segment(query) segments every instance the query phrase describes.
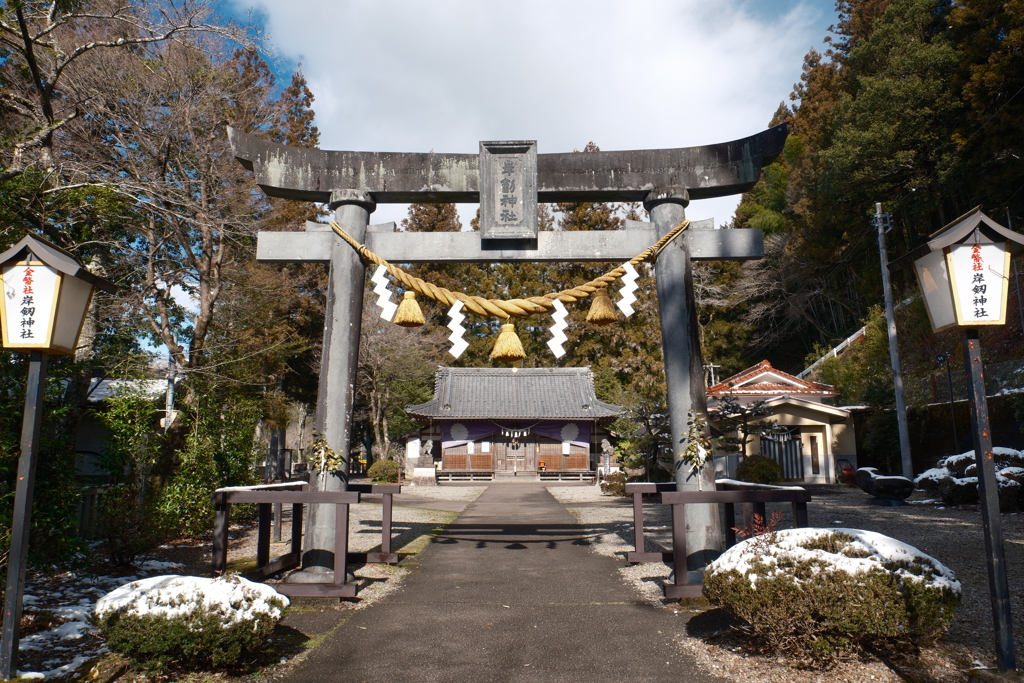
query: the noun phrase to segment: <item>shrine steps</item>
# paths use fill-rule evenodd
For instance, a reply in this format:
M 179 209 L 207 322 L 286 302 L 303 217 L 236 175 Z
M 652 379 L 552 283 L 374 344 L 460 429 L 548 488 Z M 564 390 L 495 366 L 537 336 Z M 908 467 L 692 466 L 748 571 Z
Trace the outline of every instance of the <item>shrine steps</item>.
M 439 483 L 472 482 L 483 482 L 506 483 L 539 481 L 546 482 L 575 481 L 593 482 L 596 478 L 597 473 L 593 471 L 522 471 L 516 472 L 500 470 L 496 471 L 437 471 L 437 479 Z

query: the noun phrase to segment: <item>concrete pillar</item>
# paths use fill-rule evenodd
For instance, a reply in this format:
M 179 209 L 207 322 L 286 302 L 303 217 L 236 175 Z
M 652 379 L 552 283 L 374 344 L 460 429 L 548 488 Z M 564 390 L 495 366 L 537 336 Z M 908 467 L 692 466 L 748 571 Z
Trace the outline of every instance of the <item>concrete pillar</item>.
M 700 475 L 690 476 L 689 467 L 680 459 L 684 452 L 690 412 L 707 414 L 704 374 L 698 331 L 689 248 L 685 233 L 660 253 L 655 267 L 670 418 L 670 425 L 677 490 L 715 490 L 714 462 L 710 456 Z M 723 551 L 723 537 L 717 505 L 691 505 L 686 508 L 688 562 L 690 571 L 701 568 L 718 556 Z M 682 188 L 662 188 L 651 192 L 644 201 L 659 238 L 665 235 L 683 221 L 689 200 L 687 191 Z
M 348 454 L 359 347 L 365 268 L 357 252 L 340 238 L 335 237 L 332 247 L 325 325 L 315 424 L 316 433 L 324 435 L 330 448 Z M 334 558 L 335 510 L 333 505 L 311 505 L 307 521 L 303 562 L 304 573 L 320 574 L 331 572 Z M 332 192 L 331 208 L 335 210 L 335 221 L 356 240 L 363 243 L 370 215 L 377 207 L 368 193 L 354 190 Z M 312 491 L 346 491 L 348 465 L 341 473 L 311 472 L 310 487 Z M 293 575 L 298 582 L 304 579 L 298 573 Z M 323 577 L 308 578 L 319 582 Z

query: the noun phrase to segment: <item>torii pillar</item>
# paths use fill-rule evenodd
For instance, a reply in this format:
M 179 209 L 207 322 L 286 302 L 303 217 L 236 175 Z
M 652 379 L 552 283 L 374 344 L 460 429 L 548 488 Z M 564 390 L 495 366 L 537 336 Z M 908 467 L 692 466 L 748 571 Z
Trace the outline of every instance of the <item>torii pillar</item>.
M 322 435 L 332 449 L 348 454 L 362 317 L 362 292 L 365 280 L 365 267 L 359 254 L 340 239 L 335 239 L 330 246 L 329 273 L 321 363 L 314 431 Z M 322 574 L 330 572 L 333 565 L 336 515 L 332 505 L 311 505 L 307 522 L 303 566 L 306 573 L 293 573 L 294 580 L 323 581 Z M 340 190 L 332 193 L 329 208 L 335 211 L 335 221 L 350 235 L 361 242 L 365 239 L 370 214 L 375 210 L 376 204 L 367 193 L 354 190 Z M 348 464 L 340 473 L 325 473 L 314 470 L 310 484 L 312 491 L 345 491 L 347 484 Z M 335 405 L 342 410 L 329 410 Z
M 692 414 L 707 414 L 704 372 L 694 291 L 690 247 L 687 240 L 681 239 L 669 244 L 658 256 L 655 267 L 664 363 L 668 391 L 671 444 L 673 451 L 674 476 L 678 490 L 716 490 L 713 457 L 709 459 L 700 472 L 692 474 L 682 459 L 686 446 L 687 424 Z M 689 570 L 703 568 L 725 549 L 716 505 L 688 505 L 686 517 L 687 548 L 698 549 L 688 555 Z M 671 188 L 652 192 L 644 202 L 659 239 L 684 220 L 689 198 L 686 188 Z
M 416 154 L 327 151 L 277 145 L 228 129 L 236 158 L 255 175 L 256 182 L 268 196 L 329 204 L 346 232 L 392 263 L 495 262 L 624 262 L 647 248 L 682 221 L 689 200 L 738 194 L 753 188 L 763 167 L 780 155 L 788 131 L 784 124 L 741 140 L 693 148 L 571 154 L 537 154 L 535 141 L 481 143 L 481 154 Z M 710 459 L 698 478 L 681 462 L 689 414 L 707 411 L 692 279 L 691 260 L 749 260 L 764 256 L 761 230 L 715 230 L 692 227 L 662 251 L 655 264 L 677 488 L 714 490 L 714 467 Z M 323 356 L 317 408 L 317 427 L 332 449 L 347 452 L 353 404 L 365 270 L 357 254 L 324 224 L 306 223 L 306 232 L 259 233 L 257 258 L 262 261 L 330 263 L 331 270 Z M 536 231 L 535 202 L 643 201 L 653 224 L 627 220 L 625 230 L 589 232 Z M 395 224 L 367 226 L 376 203 L 413 203 L 481 203 L 482 233 L 397 233 Z M 320 581 L 333 563 L 334 516 L 312 506 L 303 559 L 306 576 L 292 575 L 294 580 Z M 709 505 L 687 512 L 688 569 L 699 569 L 722 550 L 723 541 L 717 508 Z M 345 490 L 347 470 L 336 475 L 316 475 L 313 490 Z M 525 192 L 508 197 L 508 174 L 515 172 Z

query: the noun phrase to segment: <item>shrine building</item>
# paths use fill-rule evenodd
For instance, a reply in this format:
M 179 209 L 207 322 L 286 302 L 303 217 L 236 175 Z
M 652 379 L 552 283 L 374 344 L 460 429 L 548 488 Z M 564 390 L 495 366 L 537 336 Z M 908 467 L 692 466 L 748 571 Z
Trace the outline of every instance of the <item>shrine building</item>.
M 774 458 L 781 465 L 786 481 L 812 483 L 834 483 L 843 478 L 843 471 L 850 473 L 857 465 L 857 456 L 853 414 L 858 407 L 838 407 L 826 404 L 839 394 L 833 386 L 802 379 L 776 369 L 766 360 L 706 389 L 711 426 L 717 427 L 716 417 L 722 396 L 730 396 L 741 406 L 763 400 L 770 413 L 758 418 L 753 422 L 772 422 L 775 426 L 773 433 L 762 438 L 751 434 L 746 445 L 747 453 L 739 454 L 717 451 L 715 456 L 716 478 L 736 478 L 736 468 L 743 456 L 760 453 Z
M 405 408 L 409 415 L 425 426 L 406 440 L 408 460 L 417 467 L 437 466 L 439 481 L 504 479 L 510 477 L 547 480 L 585 480 L 594 478 L 599 468 L 612 468 L 606 428 L 624 409 L 596 399 L 590 368 L 440 368 L 436 374 L 434 400 Z

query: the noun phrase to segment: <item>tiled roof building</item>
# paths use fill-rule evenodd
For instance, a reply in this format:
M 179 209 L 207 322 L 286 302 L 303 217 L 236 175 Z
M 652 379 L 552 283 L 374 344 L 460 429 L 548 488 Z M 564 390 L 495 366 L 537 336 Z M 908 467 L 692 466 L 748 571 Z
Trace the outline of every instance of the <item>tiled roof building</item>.
M 712 397 L 731 395 L 738 399 L 747 398 L 757 400 L 784 395 L 820 402 L 825 398 L 837 396 L 838 392 L 830 385 L 804 380 L 775 368 L 766 360 L 741 372 L 734 375 L 707 389 L 707 396 Z
M 751 432 L 739 453 L 716 451 L 715 464 L 717 477 L 735 477 L 739 463 L 747 455 L 760 453 L 774 458 L 781 465 L 785 480 L 812 483 L 833 483 L 843 470 L 856 465 L 856 439 L 850 410 L 825 404 L 824 400 L 840 395 L 833 386 L 801 379 L 773 367 L 769 361 L 765 360 L 706 389 L 710 422 L 717 427 L 721 413 L 721 399 L 729 395 L 742 407 L 762 400 L 769 413 L 751 421 L 774 424 L 772 431 L 761 436 Z M 743 438 L 739 431 L 726 435 L 738 439 Z
M 407 406 L 406 411 L 426 426 L 407 441 L 407 458 L 419 467 L 432 463 L 440 467 L 439 476 L 443 479 L 488 479 L 509 476 L 541 478 L 583 478 L 592 476 L 602 457 L 601 440 L 607 435 L 602 427 L 622 412 L 621 408 L 598 400 L 595 394 L 592 372 L 587 368 L 439 368 L 435 380 L 435 394 L 433 400 L 417 405 Z M 429 462 L 424 450 L 431 452 Z
M 596 419 L 613 418 L 622 412 L 621 408 L 599 401 L 595 395 L 592 372 L 586 368 L 439 368 L 435 380 L 435 395 L 434 400 L 405 408 L 410 415 L 425 418 L 505 419 Z

